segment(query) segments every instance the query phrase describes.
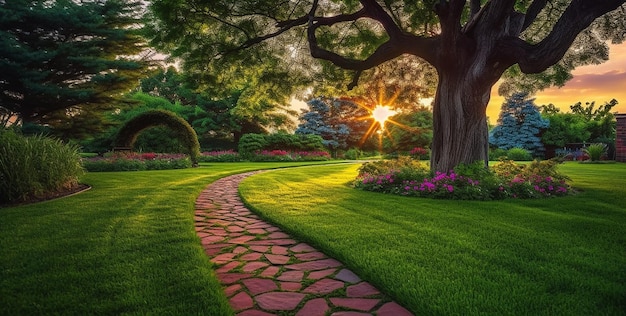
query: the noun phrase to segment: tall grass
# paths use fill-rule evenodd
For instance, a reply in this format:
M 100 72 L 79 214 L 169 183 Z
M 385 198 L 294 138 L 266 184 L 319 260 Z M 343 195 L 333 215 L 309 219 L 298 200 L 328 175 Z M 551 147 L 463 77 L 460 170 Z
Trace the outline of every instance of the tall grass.
M 58 140 L 40 136 L 23 137 L 10 130 L 2 130 L 0 134 L 0 203 L 8 203 L 22 201 L 32 197 L 39 197 L 51 192 L 72 188 L 77 185 L 83 170 L 80 164 L 80 155 L 76 146 L 68 145 Z

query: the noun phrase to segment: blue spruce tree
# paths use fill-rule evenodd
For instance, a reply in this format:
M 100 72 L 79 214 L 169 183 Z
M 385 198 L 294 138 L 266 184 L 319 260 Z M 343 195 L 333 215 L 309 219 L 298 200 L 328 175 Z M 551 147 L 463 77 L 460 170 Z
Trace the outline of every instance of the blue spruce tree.
M 493 146 L 507 150 L 513 148 L 523 148 L 532 153 L 534 157 L 539 157 L 543 156 L 545 149 L 541 141 L 540 133 L 549 126 L 549 121 L 541 117 L 539 109 L 534 103 L 534 99 L 530 99 L 527 92 L 516 93 L 506 99 L 502 106 L 497 126 L 493 128 L 489 135 L 489 143 Z

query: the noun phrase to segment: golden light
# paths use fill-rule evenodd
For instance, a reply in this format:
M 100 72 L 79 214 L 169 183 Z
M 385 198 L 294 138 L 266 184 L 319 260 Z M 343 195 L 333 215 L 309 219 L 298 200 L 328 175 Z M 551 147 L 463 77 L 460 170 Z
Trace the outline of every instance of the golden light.
M 384 124 L 388 119 L 390 119 L 388 118 L 398 113 L 394 110 L 393 110 L 387 106 L 380 105 L 376 105 L 374 109 L 371 112 L 372 117 L 375 121 L 379 123 L 381 127 L 381 129 L 384 128 Z

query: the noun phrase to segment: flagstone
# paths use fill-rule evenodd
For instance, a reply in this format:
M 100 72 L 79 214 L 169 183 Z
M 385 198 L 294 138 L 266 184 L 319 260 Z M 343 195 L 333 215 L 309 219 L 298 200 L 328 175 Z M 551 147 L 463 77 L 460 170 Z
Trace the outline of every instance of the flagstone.
M 342 264 L 336 260 L 332 259 L 323 259 L 321 260 L 311 261 L 307 262 L 294 264 L 286 266 L 286 268 L 296 270 L 320 270 L 324 269 L 338 267 Z
M 251 274 L 241 273 L 217 273 L 217 276 L 220 281 L 225 284 L 231 284 L 236 282 L 242 279 L 244 279 L 252 277 L 252 275 Z
M 369 311 L 377 305 L 380 301 L 380 299 L 376 299 L 354 298 L 330 298 L 331 303 L 336 306 L 340 307 L 344 307 L 364 311 Z
M 254 251 L 264 253 L 268 251 L 269 250 L 269 246 L 250 246 L 249 248 Z
M 273 246 L 271 249 L 272 254 L 281 255 L 288 255 L 288 248 L 281 246 Z
M 338 270 L 336 269 L 325 269 L 327 270 L 316 271 L 310 272 L 307 278 L 310 279 L 315 280 L 323 278 L 336 272 Z
M 311 252 L 307 253 L 301 253 L 295 254 L 295 257 L 299 260 L 304 261 L 308 261 L 321 259 L 326 258 L 326 257 L 327 256 L 320 252 Z
M 321 298 L 316 298 L 318 299 L 313 299 L 308 301 L 303 307 L 303 308 L 299 310 L 296 316 L 322 316 L 326 315 L 327 311 L 329 311 L 329 307 L 325 299 Z
M 246 287 L 248 289 L 250 294 L 254 295 L 258 295 L 258 294 L 277 290 L 278 288 L 276 284 L 273 280 L 267 279 L 254 278 L 250 278 L 242 281 L 242 282 Z
M 225 264 L 225 265 L 217 269 L 216 272 L 221 273 L 228 272 L 239 266 L 241 263 L 237 261 L 232 261 Z
M 230 243 L 237 244 L 245 244 L 249 241 L 255 238 L 254 236 L 245 235 L 232 239 L 231 238 L 228 242 Z
M 291 281 L 298 282 L 302 281 L 302 280 L 304 273 L 303 271 L 287 271 L 283 273 L 276 279 L 283 281 Z
M 261 273 L 260 276 L 267 277 L 274 277 L 278 271 L 281 269 L 278 267 L 274 266 L 270 266 Z
M 259 235 L 263 235 L 267 233 L 267 231 L 263 229 L 259 228 L 255 228 L 251 229 L 248 228 L 247 231 L 250 234 Z
M 347 269 L 342 269 L 334 278 L 348 283 L 357 283 L 361 281 L 361 279 L 355 274 L 351 271 Z
M 267 310 L 284 310 L 288 311 L 293 310 L 299 305 L 306 295 L 301 293 L 287 292 L 268 292 L 255 297 L 256 301 L 261 308 Z
M 413 314 L 407 310 L 405 308 L 394 302 L 389 302 L 384 305 L 378 310 L 377 315 L 382 316 L 412 316 Z
M 304 243 L 301 243 L 289 249 L 293 252 L 299 253 L 306 252 L 311 252 L 316 251 L 316 249 Z
M 257 270 L 265 267 L 268 266 L 268 263 L 255 261 L 256 262 L 251 262 L 245 265 L 242 269 L 242 271 L 247 273 L 249 272 L 253 272 Z
M 327 294 L 344 287 L 344 283 L 336 280 L 326 279 L 322 279 L 313 284 L 306 288 L 303 292 L 307 293 L 318 294 Z
M 296 243 L 295 240 L 291 239 L 270 239 L 266 240 L 258 240 L 249 242 L 250 245 L 270 245 L 268 246 L 275 245 L 281 245 L 283 246 L 288 245 L 292 245 Z
M 239 226 L 231 225 L 226 227 L 226 230 L 230 232 L 243 232 L 245 229 Z
M 281 255 L 277 255 L 269 254 L 266 253 L 264 256 L 273 264 L 278 265 L 286 264 L 290 259 L 290 257 Z
M 232 251 L 232 252 L 236 254 L 240 254 L 244 253 L 248 251 L 248 248 L 241 246 L 239 246 Z
M 224 239 L 224 237 L 220 236 L 208 236 L 201 239 L 201 241 L 202 244 L 211 244 L 223 241 Z
M 257 310 L 253 310 L 251 309 L 249 310 L 248 310 L 238 313 L 237 316 L 276 316 L 276 314 L 272 314 Z
M 248 294 L 244 292 L 240 292 L 229 300 L 230 304 L 235 311 L 244 310 L 253 307 L 254 303 L 252 299 Z
M 211 259 L 211 262 L 218 264 L 223 264 L 233 260 L 232 259 L 236 255 L 232 253 L 223 253 L 225 254 L 220 254 Z
M 361 283 L 354 285 L 348 287 L 346 292 L 348 297 L 363 297 L 375 295 L 379 295 L 380 293 L 375 287 L 370 284 L 366 282 L 361 282 Z
M 260 259 L 262 255 L 263 254 L 255 252 L 253 253 L 249 253 L 244 255 L 240 257 L 240 260 L 249 261 L 255 261 Z
M 235 284 L 228 286 L 224 291 L 227 297 L 231 297 L 232 296 L 240 290 L 241 290 L 242 286 L 239 284 Z

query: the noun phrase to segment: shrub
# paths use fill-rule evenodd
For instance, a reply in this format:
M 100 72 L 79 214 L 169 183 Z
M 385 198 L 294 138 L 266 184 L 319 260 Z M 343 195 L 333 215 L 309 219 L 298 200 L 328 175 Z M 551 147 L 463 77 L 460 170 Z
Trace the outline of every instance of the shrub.
M 571 189 L 567 183 L 568 178 L 556 171 L 557 161 L 535 161 L 526 165 L 519 165 L 511 160 L 503 160 L 494 166 L 493 171 L 487 169 L 482 161 L 471 164 L 457 166 L 454 170 L 445 173 L 437 172 L 433 174 L 428 171 L 425 166 L 416 161 L 410 162 L 411 158 L 402 158 L 397 160 L 378 161 L 365 163 L 359 169 L 359 174 L 354 183 L 355 187 L 365 190 L 411 196 L 452 199 L 475 200 L 483 200 L 500 199 L 508 197 L 519 198 L 533 198 L 564 195 L 570 193 Z
M 489 160 L 492 161 L 496 161 L 498 160 L 502 157 L 506 157 L 507 155 L 507 150 L 499 148 L 490 148 L 488 155 L 489 155 Z
M 531 161 L 532 157 L 531 153 L 527 150 L 523 148 L 512 148 L 508 150 L 507 149 L 506 155 L 508 159 L 516 161 Z
M 241 160 L 240 155 L 236 152 L 232 150 L 228 150 L 226 151 L 220 151 L 204 152 L 200 154 L 199 161 L 202 162 L 237 162 Z
M 182 169 L 192 167 L 192 163 L 189 157 L 183 154 L 167 154 L 145 153 L 129 153 L 118 152 L 105 155 L 105 157 L 98 157 L 83 159 L 82 164 L 86 170 L 92 172 L 115 171 L 133 171 L 156 170 Z
M 0 203 L 12 203 L 27 200 L 33 198 L 41 198 L 53 193 L 71 189 L 77 186 L 80 176 L 84 173 L 80 163 L 80 156 L 77 146 L 65 144 L 59 140 L 40 136 L 25 137 L 9 130 L 0 130 Z
M 344 157 L 345 159 L 356 160 L 362 157 L 363 155 L 362 151 L 358 149 L 354 148 L 353 148 L 351 149 L 350 149 L 344 153 Z
M 305 134 L 296 134 L 277 133 L 268 135 L 260 134 L 246 134 L 242 136 L 239 142 L 238 149 L 240 155 L 245 158 L 248 159 L 259 151 L 268 150 L 266 151 L 279 150 L 284 150 L 292 152 L 299 151 L 321 151 L 324 149 L 321 137 L 317 135 Z
M 586 153 L 592 161 L 599 161 L 605 154 L 606 156 L 607 149 L 607 145 L 603 143 L 596 143 L 590 145 L 583 149 L 584 153 Z

